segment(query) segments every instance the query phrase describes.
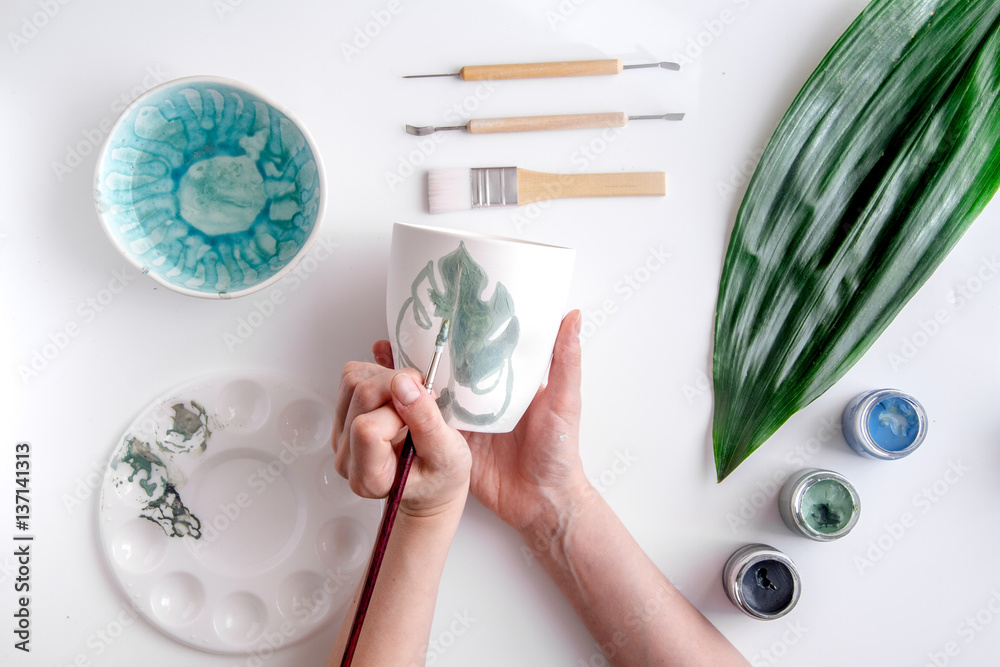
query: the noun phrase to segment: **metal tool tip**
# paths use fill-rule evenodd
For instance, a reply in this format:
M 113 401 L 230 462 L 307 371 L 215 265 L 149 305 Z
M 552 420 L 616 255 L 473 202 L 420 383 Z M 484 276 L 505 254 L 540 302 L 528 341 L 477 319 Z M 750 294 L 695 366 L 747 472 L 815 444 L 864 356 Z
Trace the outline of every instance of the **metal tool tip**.
M 423 78 L 446 77 L 455 77 L 460 76 L 460 73 L 448 73 L 446 74 L 433 74 L 411 75 L 406 75 L 401 78 Z
M 676 71 L 680 69 L 680 64 L 673 62 L 665 62 L 635 64 L 623 65 L 622 70 L 649 68 L 659 68 Z

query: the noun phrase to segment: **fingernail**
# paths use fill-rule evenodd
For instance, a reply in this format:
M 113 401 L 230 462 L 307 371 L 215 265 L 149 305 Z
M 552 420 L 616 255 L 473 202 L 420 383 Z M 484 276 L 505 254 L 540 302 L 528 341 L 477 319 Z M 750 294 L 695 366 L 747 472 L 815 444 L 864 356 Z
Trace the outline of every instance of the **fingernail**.
M 399 373 L 393 378 L 392 385 L 392 390 L 397 400 L 404 405 L 408 406 L 417 401 L 420 397 L 420 389 L 409 376 L 403 373 Z
M 582 313 L 577 310 L 575 322 L 573 326 L 573 334 L 575 338 L 579 339 L 580 337 L 582 325 Z

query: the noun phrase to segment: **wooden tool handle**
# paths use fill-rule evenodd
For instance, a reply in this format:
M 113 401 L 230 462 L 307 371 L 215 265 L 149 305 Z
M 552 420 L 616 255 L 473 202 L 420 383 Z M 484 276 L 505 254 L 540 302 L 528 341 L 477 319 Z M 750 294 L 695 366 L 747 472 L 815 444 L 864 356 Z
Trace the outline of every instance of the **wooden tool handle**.
M 545 200 L 564 198 L 635 196 L 666 196 L 666 177 L 664 172 L 607 173 L 599 174 L 554 174 L 539 172 L 518 168 L 518 206 Z
M 467 131 L 473 134 L 486 133 L 500 133 L 593 128 L 624 127 L 628 121 L 628 115 L 622 112 L 579 114 L 475 119 L 470 120 L 466 126 Z
M 622 70 L 622 61 L 615 59 L 595 60 L 493 65 L 471 66 L 462 67 L 459 73 L 461 78 L 466 81 L 543 78 L 619 74 Z

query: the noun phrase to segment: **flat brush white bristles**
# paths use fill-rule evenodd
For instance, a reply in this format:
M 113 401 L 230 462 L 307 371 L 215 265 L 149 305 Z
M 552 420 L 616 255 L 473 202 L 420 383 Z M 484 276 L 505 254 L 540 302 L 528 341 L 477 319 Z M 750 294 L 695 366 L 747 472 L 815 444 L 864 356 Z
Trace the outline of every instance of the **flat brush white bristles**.
M 428 204 L 430 213 L 437 213 L 460 210 L 467 210 L 472 208 L 472 190 L 470 169 L 436 169 L 428 171 Z

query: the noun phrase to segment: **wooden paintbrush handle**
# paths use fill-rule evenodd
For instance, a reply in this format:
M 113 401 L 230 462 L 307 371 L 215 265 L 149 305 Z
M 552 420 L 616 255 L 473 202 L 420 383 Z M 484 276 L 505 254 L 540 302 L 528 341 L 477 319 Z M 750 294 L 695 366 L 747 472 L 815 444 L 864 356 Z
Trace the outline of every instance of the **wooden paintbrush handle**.
M 628 115 L 622 112 L 600 113 L 496 118 L 471 119 L 466 126 L 467 131 L 473 134 L 488 133 L 500 133 L 554 130 L 623 127 L 628 123 Z
M 469 66 L 461 68 L 459 75 L 465 81 L 544 78 L 619 74 L 622 70 L 622 62 L 616 59 L 597 60 L 493 65 Z
M 517 168 L 518 194 L 518 205 L 559 198 L 638 196 L 666 196 L 666 177 L 664 172 L 607 173 L 599 174 L 554 174 L 538 172 Z
M 343 657 L 341 663 L 341 667 L 347 667 L 351 665 L 387 546 L 396 515 L 401 501 L 402 495 L 415 453 L 412 437 L 408 432 L 399 456 L 394 482 L 386 499 L 383 516 L 372 553 Z

